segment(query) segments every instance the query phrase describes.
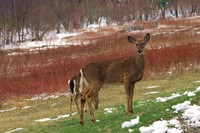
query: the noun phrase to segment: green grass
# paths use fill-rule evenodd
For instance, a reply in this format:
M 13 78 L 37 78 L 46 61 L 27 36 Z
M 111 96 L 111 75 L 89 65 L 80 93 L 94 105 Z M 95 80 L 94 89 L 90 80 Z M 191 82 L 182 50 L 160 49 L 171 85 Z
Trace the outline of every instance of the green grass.
M 35 132 L 52 133 L 59 132 L 63 133 L 70 132 L 78 133 L 79 132 L 93 132 L 97 133 L 106 132 L 128 132 L 128 128 L 121 128 L 122 123 L 125 121 L 129 121 L 137 116 L 140 116 L 140 123 L 130 128 L 134 130 L 134 133 L 139 131 L 139 127 L 143 126 L 147 126 L 153 123 L 153 122 L 162 118 L 165 119 L 172 119 L 170 118 L 180 115 L 173 113 L 172 105 L 183 102 L 192 98 L 192 103 L 200 105 L 199 96 L 200 98 L 200 92 L 196 93 L 197 95 L 193 97 L 182 96 L 168 101 L 163 103 L 159 103 L 155 102 L 155 98 L 160 97 L 166 97 L 170 96 L 174 92 L 178 93 L 182 93 L 189 90 L 194 91 L 200 84 L 200 83 L 195 83 L 192 81 L 200 80 L 200 73 L 189 73 L 181 75 L 172 77 L 169 79 L 164 79 L 160 80 L 158 79 L 152 80 L 148 79 L 141 81 L 137 83 L 135 88 L 134 105 L 134 114 L 128 117 L 125 113 L 125 106 L 126 100 L 123 88 L 123 85 L 118 84 L 112 85 L 105 85 L 100 92 L 100 102 L 99 109 L 95 111 L 96 118 L 101 121 L 92 124 L 91 119 L 88 113 L 84 113 L 84 118 L 85 126 L 80 126 L 79 122 L 79 118 L 77 114 L 71 117 L 61 119 L 53 121 L 43 122 L 44 123 L 36 122 L 35 120 L 48 117 L 49 118 L 54 118 L 60 115 L 68 114 L 68 106 L 69 98 L 63 96 L 55 99 L 32 101 L 27 104 L 35 107 L 27 109 L 15 109 L 17 110 L 1 113 L 0 114 L 0 124 L 0 132 L 11 130 L 17 128 L 23 128 L 25 129 L 17 132 Z M 104 108 L 108 108 L 106 107 L 117 108 L 110 114 L 104 114 Z M 149 91 L 160 91 L 156 94 L 146 95 L 144 94 Z M 9 105 L 3 105 L 2 109 L 12 108 L 12 105 L 8 104 Z M 148 86 L 158 86 L 157 88 L 151 89 L 147 89 Z M 73 106 L 73 111 L 76 111 L 75 106 Z M 56 103 L 57 103 L 53 108 L 52 105 Z M 170 109 L 170 111 L 165 111 L 166 109 Z

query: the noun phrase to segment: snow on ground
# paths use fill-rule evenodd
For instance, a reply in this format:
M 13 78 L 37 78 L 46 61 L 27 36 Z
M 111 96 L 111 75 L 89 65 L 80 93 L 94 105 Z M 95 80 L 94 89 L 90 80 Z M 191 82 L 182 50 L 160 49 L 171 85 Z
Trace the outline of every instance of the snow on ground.
M 116 110 L 116 108 L 105 108 L 104 111 L 105 111 L 104 114 L 113 113 L 114 110 Z
M 183 94 L 188 96 L 191 97 L 196 95 L 194 91 L 193 92 L 191 91 L 187 91 Z
M 41 122 L 45 122 L 49 121 L 56 120 L 69 117 L 71 116 L 68 114 L 66 115 L 61 115 L 55 118 L 42 118 L 34 121 Z M 73 115 L 77 114 L 77 112 L 75 112 L 71 115 Z
M 150 89 L 158 88 L 158 86 L 149 86 L 145 88 Z
M 182 96 L 181 94 L 177 93 L 173 93 L 170 97 L 166 97 L 162 98 L 160 97 L 156 98 L 156 101 L 159 102 L 165 102 L 174 98 L 176 98 Z
M 175 111 L 173 112 L 178 113 L 178 111 L 181 111 L 189 107 L 190 104 L 191 106 L 191 102 L 189 101 L 185 101 L 185 102 L 177 104 L 178 105 L 174 105 L 173 104 L 172 109 L 175 109 Z
M 42 100 L 55 99 L 61 96 L 68 96 L 68 93 L 57 93 L 59 92 L 55 93 L 51 95 L 49 95 L 45 93 L 39 94 L 40 95 L 35 95 L 29 99 L 26 99 L 32 101 L 38 100 Z
M 17 131 L 24 130 L 24 128 L 17 128 L 9 131 L 3 132 L 6 133 L 12 133 Z
M 5 110 L 0 110 L 0 113 L 5 112 L 11 111 L 16 109 L 16 107 L 13 108 Z
M 178 118 L 173 118 L 175 119 L 167 120 L 162 120 L 156 121 L 151 125 L 147 127 L 143 126 L 139 128 L 140 132 L 143 133 L 167 133 L 165 132 L 170 133 L 182 133 L 183 131 L 182 127 L 181 129 L 181 125 L 180 122 L 176 119 Z
M 126 121 L 123 123 L 122 124 L 121 128 L 125 128 L 128 127 L 126 128 L 139 124 L 139 116 L 137 116 L 137 118 L 129 120 L 131 121 Z
M 44 37 L 43 41 L 28 41 L 15 45 L 17 44 L 13 45 L 12 44 L 8 45 L 5 45 L 5 47 L 1 48 L 6 50 L 9 49 L 30 49 L 30 51 L 34 50 L 36 48 L 40 47 L 44 47 L 43 49 L 44 50 L 48 48 L 55 48 L 56 46 L 73 45 L 78 45 L 81 43 L 79 42 L 73 42 L 73 41 L 69 43 L 70 42 L 66 42 L 65 43 L 64 38 L 68 37 L 72 37 L 77 36 L 83 33 L 79 32 L 81 33 L 75 33 L 77 32 L 73 33 L 65 32 L 57 34 L 54 32 L 50 32 L 49 34 Z M 45 48 L 44 46 L 45 46 L 47 47 Z M 41 48 L 40 49 L 41 51 Z
M 200 80 L 196 80 L 198 81 L 194 81 L 193 83 L 200 83 Z
M 75 39 L 76 40 L 66 40 L 66 38 L 75 37 L 77 37 L 83 34 L 84 32 L 85 31 L 79 32 L 66 32 L 63 27 L 61 30 L 61 33 L 57 34 L 56 31 L 52 31 L 48 33 L 44 36 L 43 41 L 32 41 L 32 37 L 29 37 L 31 36 L 27 34 L 27 37 L 25 38 L 29 39 L 28 41 L 16 44 L 11 44 L 3 46 L 5 47 L 0 47 L 0 49 L 4 50 L 17 49 L 29 49 L 29 51 L 41 50 L 45 50 L 51 48 L 55 48 L 61 46 L 77 45 L 84 44 L 88 44 L 91 42 L 87 41 L 83 41 Z M 108 27 L 107 22 L 107 20 L 103 17 L 98 21 L 102 22 L 99 24 L 97 23 L 89 25 L 83 29 L 93 30 L 91 31 L 98 32 L 99 27 Z M 16 54 L 18 53 L 14 53 L 14 55 Z M 114 25 L 115 24 L 111 25 L 114 26 Z
M 149 92 L 145 93 L 145 95 L 152 94 L 160 93 L 157 91 L 153 91 L 155 92 Z
M 20 109 L 26 109 L 34 107 L 35 106 L 25 106 Z
M 132 132 L 135 130 L 130 129 L 127 131 Z
M 13 108 L 4 110 L 0 110 L 0 113 L 11 111 L 16 110 L 14 109 L 18 109 L 15 107 Z M 34 107 L 35 106 L 25 106 L 20 109 L 26 109 Z
M 194 91 L 195 92 L 196 92 L 200 91 L 200 86 Z
M 172 106 L 172 109 L 175 109 L 175 113 L 178 113 L 179 111 L 183 111 L 182 118 L 183 118 L 185 123 L 186 123 L 186 125 L 194 127 L 200 127 L 200 106 L 195 105 L 191 105 L 191 102 L 189 101 L 185 101 L 185 102 L 177 104 L 177 105 Z
M 140 127 L 139 129 L 141 133 L 166 133 L 164 132 L 171 133 L 182 133 L 184 132 L 178 118 L 174 118 L 170 120 L 163 120 L 155 121 L 153 124 L 146 127 L 144 126 Z M 200 106 L 195 105 L 191 105 L 191 102 L 189 101 L 185 101 L 185 102 L 177 104 L 178 105 L 173 105 L 172 108 L 173 109 L 175 110 L 174 113 L 178 113 L 179 111 L 183 111 L 182 118 L 183 118 L 185 123 L 187 126 L 196 127 L 200 128 Z M 168 100 L 185 95 L 189 96 L 189 97 L 197 95 L 195 93 L 199 91 L 200 91 L 200 86 L 194 91 L 187 91 L 182 94 L 178 94 L 173 93 L 171 96 L 162 98 L 160 97 L 156 98 L 156 101 L 159 102 L 165 102 Z M 130 121 L 126 121 L 122 124 L 122 128 L 129 127 L 133 126 L 139 123 L 139 117 L 135 118 L 137 119 L 133 119 Z M 171 109 L 167 109 L 164 111 L 168 111 Z M 129 132 L 133 132 L 132 128 Z
M 195 93 L 199 91 L 200 91 L 200 86 L 194 91 L 187 91 L 182 94 L 177 93 L 173 93 L 172 95 L 168 97 L 164 97 L 162 98 L 160 97 L 156 98 L 156 101 L 159 102 L 165 102 L 174 98 L 180 97 L 181 96 L 186 95 L 190 97 L 197 95 Z

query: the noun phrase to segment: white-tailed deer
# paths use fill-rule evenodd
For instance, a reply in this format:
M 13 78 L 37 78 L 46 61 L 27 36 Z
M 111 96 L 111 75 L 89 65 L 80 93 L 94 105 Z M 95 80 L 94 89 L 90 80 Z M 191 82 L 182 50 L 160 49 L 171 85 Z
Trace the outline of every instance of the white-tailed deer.
M 80 77 L 80 90 L 82 94 L 81 97 L 80 119 L 80 124 L 82 125 L 84 124 L 83 119 L 83 111 L 85 103 L 87 102 L 91 117 L 93 122 L 96 122 L 96 119 L 94 115 L 91 103 L 92 102 L 92 98 L 97 95 L 104 83 L 124 83 L 124 87 L 126 95 L 127 102 L 126 113 L 128 114 L 132 114 L 133 112 L 132 104 L 132 100 L 134 93 L 134 87 L 136 82 L 141 80 L 143 76 L 143 72 L 145 67 L 145 51 L 144 49 L 146 44 L 149 40 L 150 38 L 150 34 L 148 33 L 144 36 L 144 40 L 136 40 L 134 37 L 128 36 L 128 41 L 133 44 L 135 44 L 137 49 L 138 53 L 136 57 L 132 56 L 127 58 L 123 58 L 114 60 L 109 60 L 98 62 L 89 63 L 82 68 L 79 73 Z
M 79 102 L 81 101 L 79 101 L 82 94 L 80 91 L 80 84 L 79 86 L 80 82 L 80 74 L 78 75 L 76 75 L 71 78 L 68 82 L 68 84 L 70 92 L 70 97 L 69 112 L 70 117 L 72 114 L 72 104 L 73 100 L 75 102 L 78 113 L 80 113 Z M 93 99 L 93 105 L 95 109 L 98 109 L 99 100 L 98 95 L 98 93 Z

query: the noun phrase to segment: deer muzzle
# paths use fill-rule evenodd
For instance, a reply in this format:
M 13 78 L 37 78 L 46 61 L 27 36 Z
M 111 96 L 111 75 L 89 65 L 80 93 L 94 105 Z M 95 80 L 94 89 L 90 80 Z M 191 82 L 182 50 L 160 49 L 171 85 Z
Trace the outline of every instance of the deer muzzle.
M 142 49 L 138 49 L 138 53 L 142 53 Z

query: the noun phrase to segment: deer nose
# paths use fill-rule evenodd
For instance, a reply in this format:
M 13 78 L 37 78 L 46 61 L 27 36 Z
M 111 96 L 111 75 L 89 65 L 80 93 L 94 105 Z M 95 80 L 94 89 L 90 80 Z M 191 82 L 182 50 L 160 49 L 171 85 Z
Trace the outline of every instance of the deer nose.
M 141 53 L 142 51 L 142 49 L 138 49 L 138 53 Z

